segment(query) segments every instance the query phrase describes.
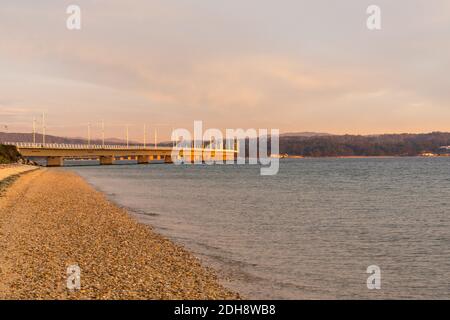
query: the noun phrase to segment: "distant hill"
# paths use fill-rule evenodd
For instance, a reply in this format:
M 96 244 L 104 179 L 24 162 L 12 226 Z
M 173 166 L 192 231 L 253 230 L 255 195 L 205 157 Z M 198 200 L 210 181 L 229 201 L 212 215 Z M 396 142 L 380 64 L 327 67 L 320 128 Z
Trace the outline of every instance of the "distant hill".
M 446 132 L 431 132 L 433 133 L 415 134 L 390 134 L 368 135 L 349 135 L 315 134 L 311 135 L 307 133 L 294 135 L 288 134 L 280 135 L 279 140 L 279 154 L 285 154 L 293 156 L 315 157 L 376 156 L 416 156 L 422 154 L 448 154 L 450 149 L 440 148 L 444 146 L 450 146 L 450 133 Z M 246 145 L 246 156 L 248 156 L 248 142 Z M 271 153 L 270 145 L 267 146 L 268 152 Z
M 33 135 L 30 133 L 10 133 L 0 132 L 0 142 L 33 142 Z M 45 135 L 46 143 L 71 144 L 87 144 L 87 139 L 81 138 L 62 137 L 50 135 Z M 113 138 L 105 139 L 105 144 L 126 145 L 126 141 L 124 140 Z M 95 144 L 99 145 L 103 142 L 99 139 L 93 139 L 90 144 Z M 42 142 L 42 134 L 36 134 L 36 142 L 38 143 Z M 134 141 L 130 141 L 129 144 L 131 145 L 140 144 Z
M 437 153 L 441 152 L 440 147 L 450 145 L 450 133 L 442 132 L 434 132 L 422 134 L 393 134 L 371 135 L 366 136 L 358 135 L 338 135 L 316 136 L 304 137 L 306 136 L 284 136 L 280 137 L 280 154 L 298 155 L 313 157 L 342 156 L 415 156 L 424 153 Z
M 311 137 L 324 136 L 328 136 L 333 135 L 328 133 L 310 132 L 287 132 L 289 133 L 284 133 L 280 134 L 280 137 Z

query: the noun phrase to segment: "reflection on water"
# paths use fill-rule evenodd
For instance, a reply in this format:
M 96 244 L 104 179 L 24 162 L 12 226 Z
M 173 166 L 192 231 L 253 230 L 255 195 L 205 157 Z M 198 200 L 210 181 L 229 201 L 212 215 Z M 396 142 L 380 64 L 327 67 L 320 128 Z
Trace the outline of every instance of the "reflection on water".
M 257 166 L 211 166 L 139 165 L 76 167 L 68 168 L 77 172 L 119 204 L 133 210 L 140 221 L 153 225 L 159 232 L 184 245 L 218 270 L 226 284 L 250 298 L 448 298 L 450 291 L 450 219 L 448 213 L 450 206 L 450 158 L 403 158 L 369 159 L 301 159 L 282 161 L 278 176 L 260 176 Z M 366 268 L 375 264 L 381 268 L 382 290 L 368 290 Z

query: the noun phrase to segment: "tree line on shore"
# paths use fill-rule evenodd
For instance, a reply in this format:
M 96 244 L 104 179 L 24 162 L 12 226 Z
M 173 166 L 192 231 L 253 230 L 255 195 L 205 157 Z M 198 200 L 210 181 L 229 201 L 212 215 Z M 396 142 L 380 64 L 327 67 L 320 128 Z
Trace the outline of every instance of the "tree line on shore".
M 372 135 L 365 136 L 359 135 L 334 135 L 303 137 L 285 136 L 280 136 L 280 154 L 297 155 L 311 157 L 344 156 L 416 156 L 426 152 L 433 153 L 438 153 L 442 152 L 441 146 L 450 146 L 450 133 L 435 132 L 424 134 L 394 134 Z

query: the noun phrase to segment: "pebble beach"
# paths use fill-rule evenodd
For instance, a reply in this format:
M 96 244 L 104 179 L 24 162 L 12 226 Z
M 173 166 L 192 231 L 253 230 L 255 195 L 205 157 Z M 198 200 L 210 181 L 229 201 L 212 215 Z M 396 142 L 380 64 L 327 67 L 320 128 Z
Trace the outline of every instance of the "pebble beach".
M 123 209 L 108 201 L 103 194 L 95 190 L 76 174 L 57 169 L 47 169 L 29 170 L 13 168 L 17 170 L 30 171 L 14 179 L 0 194 L 0 299 L 238 299 L 239 295 L 225 288 L 220 284 L 214 271 L 202 265 L 199 260 L 182 247 L 153 231 L 151 227 L 138 223 Z M 71 290 L 67 288 L 68 267 L 76 265 L 80 268 L 80 289 Z M 10 170 L 6 166 L 0 170 Z M 10 176 L 4 171 L 4 176 Z

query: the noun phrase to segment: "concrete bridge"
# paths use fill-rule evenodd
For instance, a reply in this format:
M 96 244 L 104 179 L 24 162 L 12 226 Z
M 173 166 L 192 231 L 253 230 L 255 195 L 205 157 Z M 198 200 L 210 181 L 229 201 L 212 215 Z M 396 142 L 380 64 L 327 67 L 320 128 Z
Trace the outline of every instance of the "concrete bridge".
M 8 145 L 15 145 L 20 153 L 24 157 L 41 157 L 47 159 L 47 166 L 52 167 L 64 166 L 64 159 L 98 159 L 101 165 L 112 165 L 116 160 L 131 159 L 137 160 L 137 164 L 147 164 L 153 160 L 161 160 L 167 163 L 173 163 L 172 155 L 172 151 L 176 151 L 178 159 L 183 158 L 187 162 L 202 161 L 202 162 L 211 160 L 220 161 L 235 160 L 238 153 L 237 148 L 233 149 L 190 148 L 154 147 L 135 146 L 111 145 L 84 145 L 62 144 L 49 144 L 17 143 L 7 142 Z

